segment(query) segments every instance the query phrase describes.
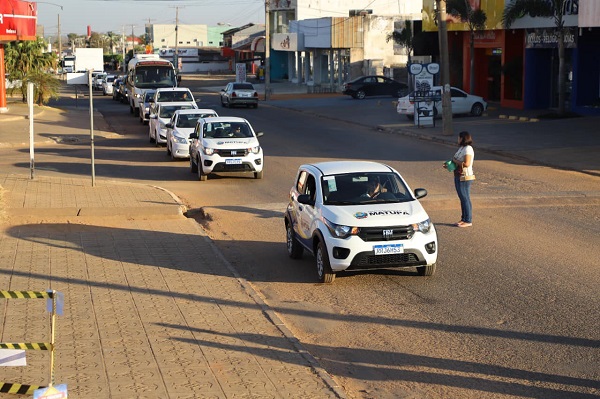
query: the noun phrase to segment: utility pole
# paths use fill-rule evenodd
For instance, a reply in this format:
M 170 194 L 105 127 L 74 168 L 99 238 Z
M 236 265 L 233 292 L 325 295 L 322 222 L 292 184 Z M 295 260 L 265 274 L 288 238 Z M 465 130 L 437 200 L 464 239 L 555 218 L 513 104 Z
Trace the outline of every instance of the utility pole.
M 61 37 L 60 20 L 60 14 L 58 14 L 58 43 L 59 41 L 58 58 L 60 64 L 62 52 L 62 41 Z
M 179 18 L 179 8 L 182 6 L 175 6 L 176 11 L 175 32 L 175 53 L 173 59 L 175 66 L 177 74 L 179 74 L 179 63 L 178 46 L 178 42 Z
M 268 100 L 270 89 L 270 79 L 271 75 L 270 66 L 270 7 L 269 0 L 265 0 L 265 86 L 264 84 L 265 92 L 265 101 Z
M 126 74 L 126 70 L 125 55 L 126 51 L 125 50 L 125 26 L 123 26 L 122 29 L 122 49 L 123 67 L 123 74 Z
M 440 51 L 441 65 L 441 82 L 443 87 L 442 94 L 442 118 L 443 124 L 442 135 L 447 136 L 452 136 L 453 134 L 451 101 L 450 82 L 449 54 L 446 21 L 446 0 L 435 0 L 437 9 L 438 33 Z

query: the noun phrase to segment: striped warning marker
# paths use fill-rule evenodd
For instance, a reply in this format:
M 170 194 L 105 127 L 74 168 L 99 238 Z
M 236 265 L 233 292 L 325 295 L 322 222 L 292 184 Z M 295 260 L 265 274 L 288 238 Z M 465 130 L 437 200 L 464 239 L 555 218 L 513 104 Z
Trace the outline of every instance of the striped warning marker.
M 52 350 L 52 343 L 0 343 L 0 349 L 12 349 L 33 350 Z
M 44 386 L 28 385 L 13 383 L 4 383 L 0 382 L 0 393 L 20 394 L 23 395 L 33 395 L 34 391 L 38 389 L 45 388 Z
M 0 291 L 0 298 L 26 299 L 39 298 L 53 298 L 53 292 L 28 291 Z

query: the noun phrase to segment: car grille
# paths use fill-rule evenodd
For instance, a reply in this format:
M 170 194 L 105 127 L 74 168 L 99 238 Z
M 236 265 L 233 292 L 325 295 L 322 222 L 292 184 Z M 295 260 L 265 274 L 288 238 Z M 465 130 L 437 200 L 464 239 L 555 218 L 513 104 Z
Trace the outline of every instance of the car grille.
M 254 168 L 248 163 L 236 164 L 226 164 L 223 162 L 219 162 L 221 163 L 216 163 L 213 169 L 213 172 L 253 172 Z
M 414 234 L 414 230 L 412 226 L 391 226 L 387 227 L 361 227 L 358 235 L 364 242 L 379 241 L 394 241 L 411 239 Z
M 231 149 L 233 150 L 225 149 L 216 149 L 215 152 L 216 153 L 223 157 L 243 157 L 248 155 L 248 149 Z
M 362 252 L 355 256 L 350 266 L 347 270 L 376 268 L 397 267 L 408 267 L 412 266 L 425 265 L 427 262 L 419 260 L 418 254 L 412 253 L 393 254 L 383 255 L 375 255 L 371 252 Z

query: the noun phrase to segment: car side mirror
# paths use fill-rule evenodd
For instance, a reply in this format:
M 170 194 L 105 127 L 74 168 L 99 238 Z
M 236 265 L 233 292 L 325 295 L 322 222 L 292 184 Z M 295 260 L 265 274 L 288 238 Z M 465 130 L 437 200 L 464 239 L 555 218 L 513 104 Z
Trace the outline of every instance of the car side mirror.
M 260 137 L 264 135 L 264 133 L 262 132 L 257 132 L 256 135 L 256 137 Z
M 423 188 L 418 188 L 414 190 L 414 194 L 417 199 L 419 199 L 425 197 L 427 194 L 427 190 Z
M 189 135 L 189 139 L 198 139 L 198 134 L 196 133 L 192 133 Z
M 225 89 L 221 89 L 221 92 L 225 92 Z
M 302 204 L 313 206 L 315 205 L 315 201 L 311 199 L 309 194 L 302 194 L 298 196 L 297 201 Z
M 167 128 L 171 128 L 172 129 L 173 128 L 173 124 L 172 123 L 168 123 L 165 125 Z

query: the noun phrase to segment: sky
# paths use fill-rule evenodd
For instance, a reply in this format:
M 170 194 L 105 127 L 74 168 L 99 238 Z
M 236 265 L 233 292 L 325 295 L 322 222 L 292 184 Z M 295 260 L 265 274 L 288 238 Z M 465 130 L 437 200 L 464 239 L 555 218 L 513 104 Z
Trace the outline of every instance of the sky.
M 222 24 L 234 27 L 250 23 L 263 24 L 265 19 L 265 5 L 264 0 L 54 0 L 37 2 L 38 8 L 38 25 L 44 25 L 44 37 L 54 36 L 58 34 L 59 18 L 61 36 L 66 37 L 67 33 L 86 34 L 88 24 L 93 32 L 106 33 L 110 31 L 131 36 L 132 30 L 136 36 L 144 35 L 145 24 L 175 24 L 178 14 L 179 24 L 201 24 L 211 26 Z

